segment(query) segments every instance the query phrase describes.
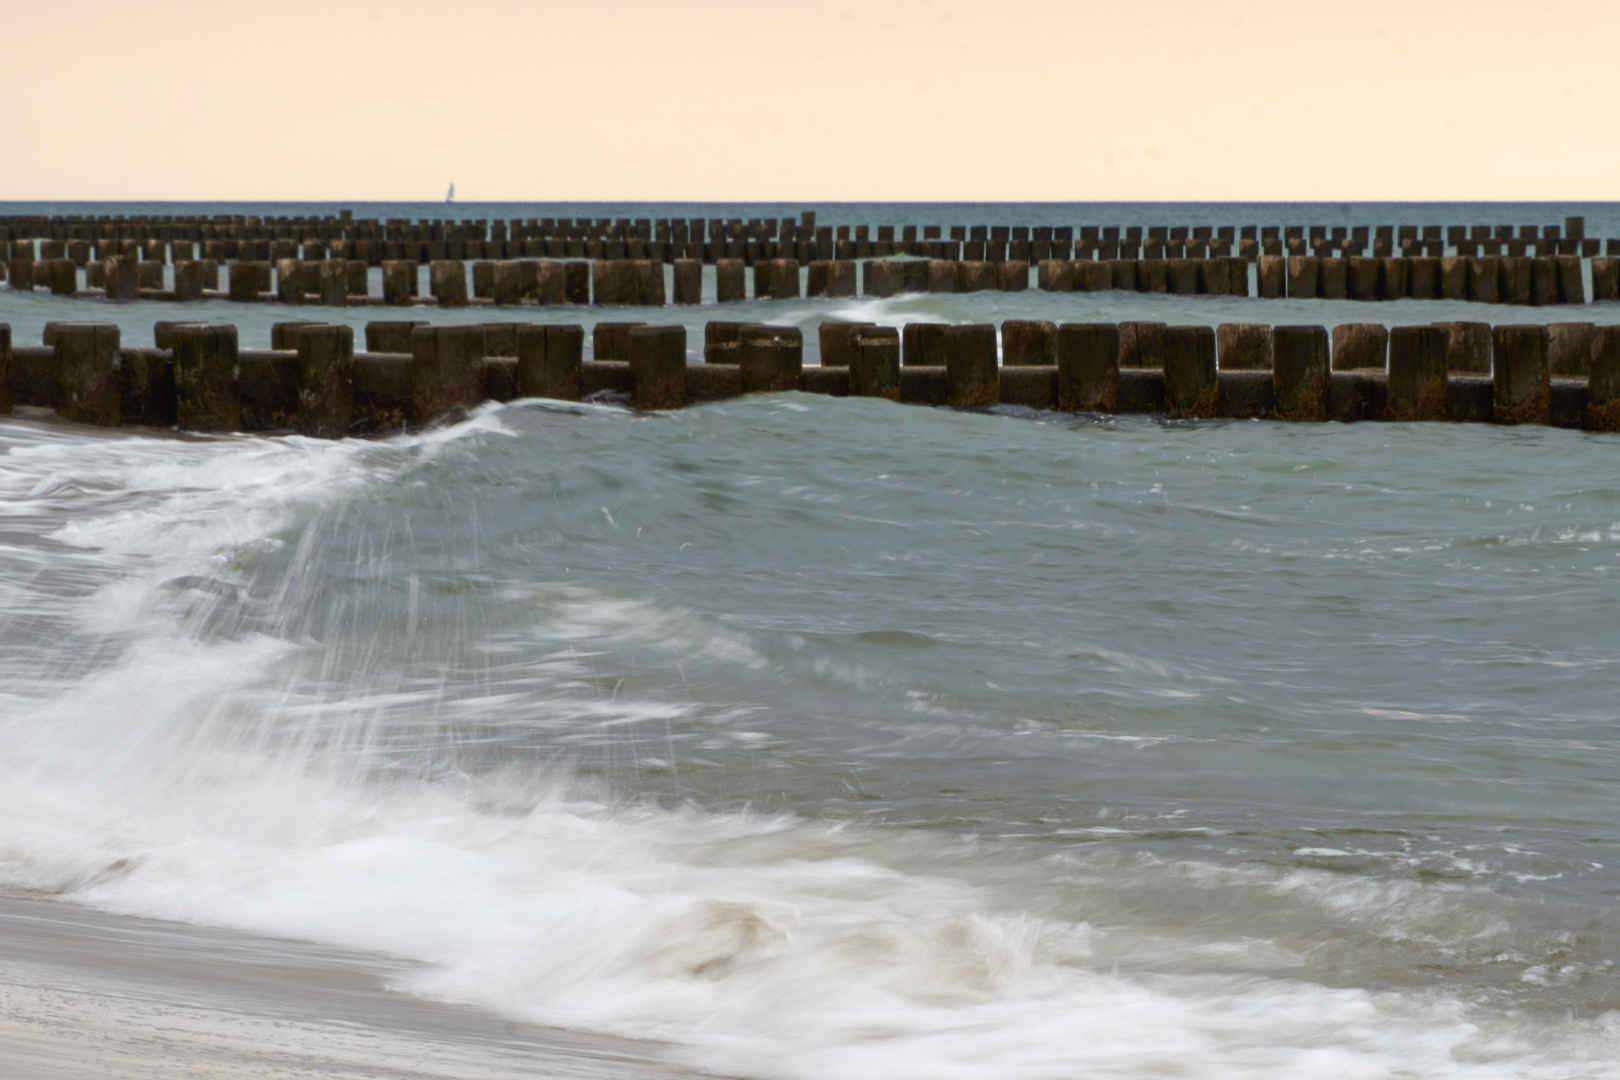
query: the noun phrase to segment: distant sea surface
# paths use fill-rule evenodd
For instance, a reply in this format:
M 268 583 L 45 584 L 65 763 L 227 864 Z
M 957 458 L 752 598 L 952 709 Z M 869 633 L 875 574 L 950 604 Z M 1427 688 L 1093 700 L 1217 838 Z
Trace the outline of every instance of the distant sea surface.
M 1057 1080 L 1065 1077 L 1620 1078 L 1620 438 L 1562 430 L 1438 424 L 1308 425 L 932 409 L 783 393 L 640 417 L 613 407 L 531 401 L 484 408 L 463 425 L 366 442 L 89 431 L 27 416 L 0 420 L 0 891 L 412 961 L 397 989 L 524 1022 L 657 1042 L 694 1069 L 773 1080 Z M 1584 213 L 1589 236 L 1620 233 L 1620 207 L 1603 205 L 354 204 L 0 204 L 0 212 L 326 214 L 389 217 L 783 217 L 815 208 L 822 224 L 1553 224 Z M 1364 304 L 1031 293 L 759 304 L 724 309 L 811 327 L 823 317 L 1314 322 L 1614 318 L 1611 304 L 1555 311 L 1412 303 Z M 48 318 L 113 319 L 137 345 L 174 307 L 0 294 L 0 316 L 29 344 Z M 196 310 L 263 335 L 287 310 L 215 303 Z M 625 311 L 562 309 L 521 317 L 593 322 Z M 711 307 L 653 314 L 700 326 Z M 377 311 L 320 311 L 361 325 Z

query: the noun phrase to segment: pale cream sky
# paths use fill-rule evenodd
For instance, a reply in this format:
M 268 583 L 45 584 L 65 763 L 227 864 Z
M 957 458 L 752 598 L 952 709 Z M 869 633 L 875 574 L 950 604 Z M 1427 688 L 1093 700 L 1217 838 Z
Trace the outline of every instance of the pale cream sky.
M 1305 200 L 1614 199 L 1620 155 L 1620 3 L 1428 0 L 1143 2 L 899 0 L 521 2 L 517 0 L 173 0 L 4 1 L 0 100 L 6 101 L 0 199 L 436 200 L 453 177 L 461 200 Z

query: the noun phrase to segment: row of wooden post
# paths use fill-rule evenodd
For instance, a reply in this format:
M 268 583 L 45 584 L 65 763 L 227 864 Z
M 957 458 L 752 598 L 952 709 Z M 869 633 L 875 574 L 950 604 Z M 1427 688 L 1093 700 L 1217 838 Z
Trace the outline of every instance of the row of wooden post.
M 429 265 L 429 295 L 421 295 L 419 265 L 406 259 L 383 263 L 381 297 L 370 296 L 369 271 L 362 262 L 341 260 L 232 263 L 226 291 L 220 291 L 219 267 L 211 261 L 184 261 L 175 266 L 172 287 L 165 288 L 162 265 L 115 255 L 86 269 L 86 287 L 79 288 L 77 267 L 68 259 L 42 263 L 14 260 L 7 267 L 11 289 L 28 292 L 46 284 L 54 295 L 115 299 L 272 301 L 331 305 L 499 304 L 656 306 L 701 303 L 704 267 L 696 260 L 677 260 L 669 272 L 654 260 L 575 262 L 532 260 L 483 262 L 467 263 L 443 259 Z M 1263 256 L 1256 269 L 1254 294 L 1261 298 L 1386 300 L 1437 299 L 1529 305 L 1586 303 L 1586 272 L 1579 257 L 1320 258 Z M 859 266 L 851 261 L 817 261 L 802 269 L 794 259 L 775 259 L 752 266 L 753 299 L 888 297 L 903 294 L 1027 290 L 1031 271 L 1024 263 L 951 262 L 943 260 L 871 260 Z M 1249 264 L 1241 258 L 1047 261 L 1039 264 L 1035 277 L 1041 290 L 1060 292 L 1116 291 L 1249 297 L 1251 293 Z M 717 302 L 740 302 L 749 298 L 749 269 L 742 260 L 722 259 L 714 271 Z M 1590 259 L 1593 300 L 1620 301 L 1620 258 Z
M 156 324 L 153 348 L 126 348 L 117 327 L 107 323 L 52 323 L 40 347 L 13 346 L 8 326 L 0 328 L 0 413 L 18 406 L 51 408 L 72 421 L 109 426 L 135 424 L 202 432 L 295 431 L 320 438 L 383 432 L 453 418 L 481 401 L 532 397 L 621 400 L 641 410 L 667 409 L 749 393 L 794 390 L 958 407 L 1016 405 L 1040 409 L 1296 420 L 1473 420 L 1620 430 L 1620 328 L 1580 323 L 1537 326 L 1347 324 L 1339 327 L 1265 325 L 1173 326 L 1150 322 L 1058 324 L 1012 319 L 995 325 L 821 323 L 819 365 L 805 366 L 801 329 L 730 321 L 706 324 L 701 363 L 691 363 L 685 327 L 602 321 L 592 329 L 589 360 L 582 326 L 510 323 L 438 327 L 415 321 L 379 321 L 366 326 L 364 352 L 356 352 L 352 327 L 315 323 L 277 323 L 269 351 L 241 350 L 235 326 L 175 321 Z
M 223 244 L 205 258 L 271 261 L 298 256 L 300 243 L 323 249 L 305 258 L 345 257 L 329 244 L 401 244 L 393 256 L 380 247 L 371 251 L 373 266 L 384 258 L 413 256 L 425 263 L 436 258 L 639 257 L 623 244 L 658 244 L 669 257 L 746 257 L 726 245 L 778 245 L 768 257 L 804 257 L 798 245 L 814 245 L 822 258 L 863 258 L 896 255 L 943 257 L 930 244 L 955 244 L 956 258 L 975 259 L 967 252 L 1022 247 L 1028 260 L 1079 257 L 1169 257 L 1228 254 L 1258 254 L 1441 255 L 1448 246 L 1458 254 L 1591 254 L 1583 216 L 1566 217 L 1562 225 L 1372 226 L 968 226 L 818 225 L 814 210 L 793 218 L 563 218 L 428 220 L 356 218 L 348 210 L 334 217 L 180 216 L 0 216 L 0 243 L 42 240 L 84 265 L 90 243 L 97 247 L 96 257 L 135 253 L 118 245 L 141 244 L 141 259 L 161 258 L 162 244 Z M 621 244 L 598 252 L 530 249 L 528 244 Z M 835 254 L 841 244 L 852 245 L 850 255 Z M 714 246 L 694 255 L 690 244 Z

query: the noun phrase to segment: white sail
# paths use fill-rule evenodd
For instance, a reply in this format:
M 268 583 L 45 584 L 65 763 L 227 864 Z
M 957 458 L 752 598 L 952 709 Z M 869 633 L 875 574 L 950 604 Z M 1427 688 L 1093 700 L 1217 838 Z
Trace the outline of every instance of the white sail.
M 455 200 L 455 186 L 452 180 L 449 186 L 445 201 L 452 204 Z

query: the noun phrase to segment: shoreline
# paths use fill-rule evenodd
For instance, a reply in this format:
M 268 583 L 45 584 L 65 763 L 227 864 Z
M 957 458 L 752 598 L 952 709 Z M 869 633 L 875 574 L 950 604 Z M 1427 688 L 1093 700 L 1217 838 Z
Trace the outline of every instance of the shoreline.
M 541 1075 L 562 1080 L 612 1077 L 616 1080 L 691 1080 L 701 1075 L 664 1060 L 663 1047 L 515 1023 L 473 1008 L 418 999 L 387 989 L 388 979 L 413 969 L 409 962 L 322 949 L 312 944 L 108 914 L 62 901 L 0 894 L 0 1074 L 12 1080 L 80 1080 L 88 1076 L 151 1080 L 194 1077 L 218 1080 L 388 1077 L 392 1080 L 495 1080 Z

